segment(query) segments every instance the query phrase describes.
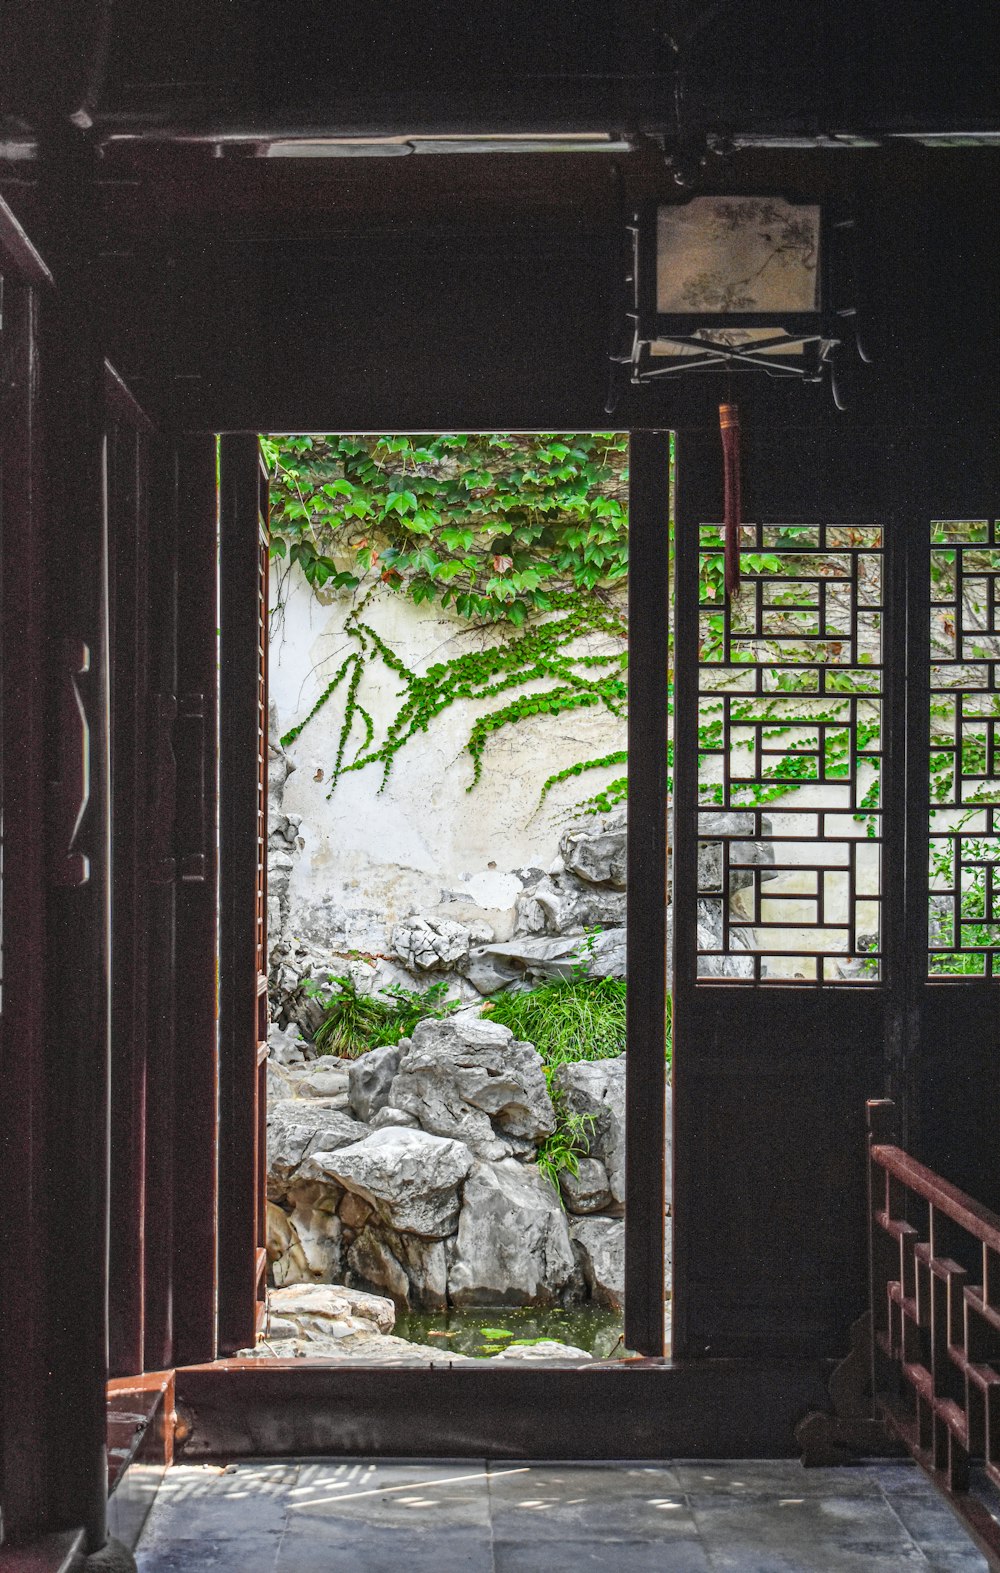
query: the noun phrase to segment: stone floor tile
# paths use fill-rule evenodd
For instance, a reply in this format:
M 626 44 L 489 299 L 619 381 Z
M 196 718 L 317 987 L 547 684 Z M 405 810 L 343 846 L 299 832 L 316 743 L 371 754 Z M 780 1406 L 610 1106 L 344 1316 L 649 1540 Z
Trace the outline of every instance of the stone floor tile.
M 360 1521 L 304 1519 L 292 1525 L 281 1544 L 272 1573 L 495 1573 L 489 1526 L 458 1527 L 440 1521 L 419 1526 L 380 1525 Z
M 331 1461 L 321 1464 L 302 1464 L 296 1483 L 285 1491 L 285 1505 L 293 1525 L 304 1519 L 337 1519 L 346 1522 L 369 1522 L 381 1525 L 414 1526 L 421 1524 L 478 1525 L 485 1531 L 489 1523 L 489 1483 L 486 1463 L 474 1460 L 451 1463 L 421 1463 L 387 1464 L 370 1461 Z
M 144 1533 L 136 1552 L 137 1573 L 274 1573 L 282 1534 L 249 1531 L 245 1533 L 235 1533 L 223 1540 L 201 1535 L 183 1537 L 177 1533 L 152 1543 Z
M 886 1503 L 855 1498 L 809 1498 L 717 1497 L 689 1494 L 688 1499 L 699 1535 L 708 1552 L 711 1568 L 719 1573 L 895 1573 L 927 1569 L 926 1559 Z
M 699 1540 L 686 1538 L 672 1542 L 621 1539 L 613 1541 L 590 1539 L 565 1539 L 555 1543 L 548 1541 L 496 1539 L 493 1549 L 495 1573 L 599 1573 L 674 1573 L 712 1573 L 712 1567 Z
M 490 1466 L 490 1511 L 496 1539 L 514 1542 L 565 1539 L 660 1539 L 668 1545 L 677 1537 L 694 1535 L 693 1523 L 672 1471 L 669 1467 L 634 1465 L 600 1466 L 572 1465 L 538 1465 L 522 1474 L 501 1473 L 502 1466 Z
M 219 1557 L 232 1539 L 256 1535 L 263 1537 L 281 1535 L 288 1517 L 287 1494 L 298 1478 L 298 1464 L 251 1464 L 223 1467 L 208 1465 L 177 1465 L 167 1471 L 152 1508 L 140 1542 L 144 1549 L 165 1550 L 178 1535 L 190 1541 L 199 1536 L 218 1549 Z
M 680 1461 L 673 1465 L 679 1488 L 686 1492 L 711 1495 L 717 1497 L 742 1497 L 809 1498 L 832 1496 L 878 1501 L 882 1494 L 877 1474 L 868 1466 L 805 1469 L 798 1460 L 723 1460 L 719 1461 Z

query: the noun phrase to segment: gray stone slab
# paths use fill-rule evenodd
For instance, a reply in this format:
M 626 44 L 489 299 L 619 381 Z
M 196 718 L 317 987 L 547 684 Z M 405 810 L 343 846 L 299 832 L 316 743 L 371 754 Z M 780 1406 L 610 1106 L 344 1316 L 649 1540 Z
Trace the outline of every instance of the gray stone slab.
M 883 1496 L 877 1471 L 869 1466 L 806 1469 L 796 1460 L 724 1460 L 720 1461 L 681 1461 L 673 1465 L 679 1488 L 687 1492 L 719 1498 L 740 1498 L 765 1497 L 785 1498 L 834 1496 L 879 1501 Z
M 138 1573 L 204 1573 L 273 1573 L 282 1539 L 280 1532 L 263 1533 L 245 1530 L 219 1540 L 204 1536 L 182 1537 L 175 1533 L 167 1542 L 147 1547 L 145 1535 L 135 1553 Z
M 665 1466 L 538 1465 L 521 1475 L 490 1472 L 490 1510 L 496 1539 L 520 1543 L 535 1538 L 546 1540 L 660 1540 L 666 1543 L 681 1536 L 695 1537 L 694 1525 L 672 1470 Z
M 585 1573 L 589 1570 L 599 1570 L 603 1573 L 712 1573 L 712 1566 L 698 1540 L 689 1538 L 667 1543 L 647 1540 L 598 1540 L 591 1538 L 540 1543 L 530 1540 L 495 1540 L 493 1549 L 495 1573 Z
M 439 1520 L 435 1526 L 411 1527 L 334 1519 L 323 1521 L 308 1519 L 292 1525 L 280 1547 L 272 1573 L 354 1573 L 495 1573 L 488 1525 L 462 1529 Z M 248 1565 L 243 1573 L 253 1573 Z
M 720 1573 L 901 1573 L 927 1569 L 926 1559 L 887 1504 L 854 1498 L 744 1499 L 718 1499 L 692 1494 L 688 1498 L 698 1533 L 709 1555 L 712 1568 Z
M 406 1529 L 414 1533 L 428 1527 L 478 1527 L 489 1537 L 489 1486 L 485 1462 L 390 1464 L 329 1461 L 302 1465 L 296 1485 L 287 1492 L 286 1506 L 291 1526 L 297 1531 L 303 1520 L 328 1522 L 334 1520 L 346 1526 L 369 1524 Z
M 986 1573 L 987 1564 L 924 1474 L 906 1463 L 807 1471 L 794 1461 L 611 1465 L 486 1463 L 481 1461 L 393 1463 L 354 1459 L 177 1466 L 168 1472 L 137 1550 L 139 1573 L 367 1573 L 584 1573 L 589 1567 L 619 1573 L 884 1573 Z
M 167 1471 L 139 1543 L 144 1552 L 168 1553 L 178 1536 L 189 1541 L 200 1535 L 221 1559 L 231 1543 L 248 1537 L 278 1537 L 284 1530 L 288 1512 L 288 1493 L 297 1481 L 299 1464 L 236 1464 L 223 1468 L 211 1465 L 177 1465 Z

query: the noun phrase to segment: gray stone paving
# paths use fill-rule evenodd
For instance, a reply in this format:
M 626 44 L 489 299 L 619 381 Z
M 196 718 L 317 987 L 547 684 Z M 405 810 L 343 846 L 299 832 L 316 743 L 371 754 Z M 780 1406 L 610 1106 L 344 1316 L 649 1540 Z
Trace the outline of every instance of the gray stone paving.
M 177 1466 L 168 1472 L 136 1553 L 141 1573 L 396 1573 L 804 1573 L 988 1573 L 987 1564 L 916 1465 L 882 1463 L 853 1468 L 804 1470 L 796 1461 L 741 1461 L 720 1463 L 523 1465 L 472 1461 L 422 1463 L 316 1460 Z

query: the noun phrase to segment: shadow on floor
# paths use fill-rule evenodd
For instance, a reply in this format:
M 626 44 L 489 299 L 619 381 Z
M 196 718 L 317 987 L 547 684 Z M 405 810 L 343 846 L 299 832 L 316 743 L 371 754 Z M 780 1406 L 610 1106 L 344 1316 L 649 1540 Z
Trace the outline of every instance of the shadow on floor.
M 805 1471 L 796 1461 L 749 1461 L 720 1463 L 523 1465 L 466 1461 L 451 1464 L 327 1460 L 177 1466 L 167 1475 L 136 1552 L 140 1573 L 407 1573 L 682 1573 L 986 1573 L 989 1566 L 918 1468 L 908 1462 Z

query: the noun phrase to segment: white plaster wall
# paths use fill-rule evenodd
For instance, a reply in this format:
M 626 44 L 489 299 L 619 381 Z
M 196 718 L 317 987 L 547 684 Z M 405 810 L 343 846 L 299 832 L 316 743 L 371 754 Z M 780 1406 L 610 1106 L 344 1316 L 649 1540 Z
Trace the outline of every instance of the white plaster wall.
M 499 939 L 509 937 L 521 881 L 516 871 L 545 869 L 552 863 L 569 807 L 625 772 L 622 766 L 589 772 L 554 788 L 540 811 L 537 800 L 545 779 L 571 763 L 625 748 L 625 724 L 600 707 L 554 716 L 530 717 L 503 729 L 487 741 L 481 782 L 469 793 L 473 764 L 463 749 L 475 718 L 503 705 L 513 694 L 451 705 L 397 755 L 384 791 L 379 764 L 343 776 L 328 797 L 344 707 L 346 680 L 287 750 L 295 769 L 285 784 L 283 811 L 301 815 L 302 850 L 294 865 L 289 890 L 291 935 L 334 952 L 386 952 L 392 923 L 412 913 L 488 921 Z M 271 627 L 270 688 L 281 736 L 304 718 L 355 643 L 343 628 L 354 601 L 348 595 L 317 595 L 295 567 L 283 581 L 284 610 Z M 433 605 L 418 606 L 386 588 L 366 607 L 365 618 L 415 671 L 476 647 L 488 636 L 470 633 L 468 622 Z M 397 710 L 399 684 L 382 665 L 364 676 L 358 698 L 372 715 L 378 739 Z M 346 757 L 351 758 L 362 735 L 360 726 Z

